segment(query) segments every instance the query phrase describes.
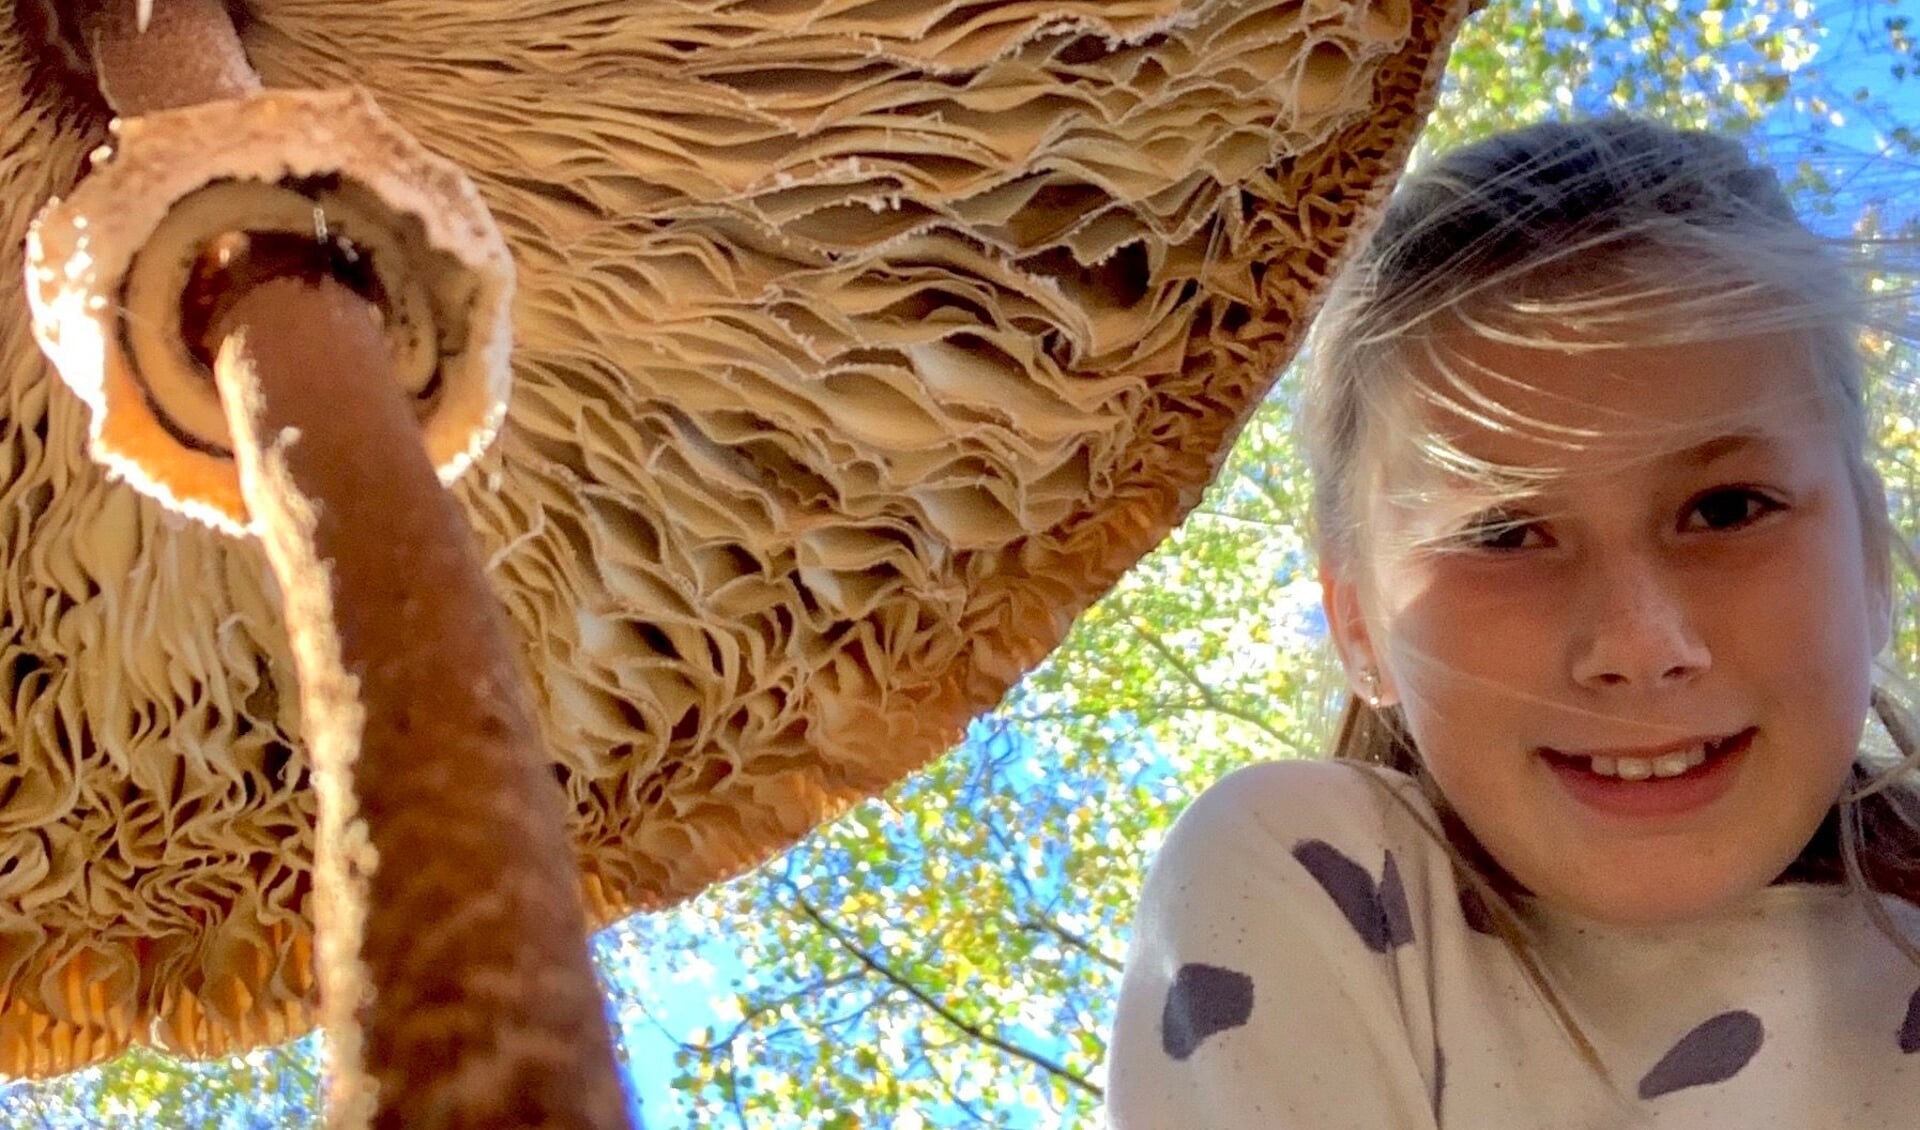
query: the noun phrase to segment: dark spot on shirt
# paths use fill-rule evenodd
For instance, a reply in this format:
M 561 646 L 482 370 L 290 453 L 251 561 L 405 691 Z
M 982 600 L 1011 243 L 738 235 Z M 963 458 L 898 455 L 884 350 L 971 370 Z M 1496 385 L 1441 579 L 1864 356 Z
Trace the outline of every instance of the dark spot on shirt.
M 1245 1025 L 1251 1016 L 1254 998 L 1252 978 L 1243 973 L 1207 964 L 1189 963 L 1180 968 L 1168 992 L 1161 1023 L 1163 1049 L 1174 1060 L 1183 1061 L 1191 1057 L 1206 1039 L 1221 1032 Z
M 1387 852 L 1381 881 L 1376 885 L 1369 871 L 1329 843 L 1319 840 L 1305 840 L 1296 845 L 1291 853 L 1328 894 L 1367 947 L 1378 954 L 1414 941 L 1411 916 L 1397 867 L 1391 852 Z
M 1650 1099 L 1691 1087 L 1716 1083 L 1732 1078 L 1757 1054 L 1765 1037 L 1761 1020 L 1753 1012 L 1734 1010 L 1710 1018 L 1687 1033 L 1641 1080 L 1638 1093 L 1642 1099 Z

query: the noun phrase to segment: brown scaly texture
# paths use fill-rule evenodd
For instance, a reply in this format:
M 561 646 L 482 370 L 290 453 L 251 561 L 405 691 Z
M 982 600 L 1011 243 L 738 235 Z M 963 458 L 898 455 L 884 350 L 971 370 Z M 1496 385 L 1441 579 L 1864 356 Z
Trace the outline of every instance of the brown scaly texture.
M 504 617 L 494 604 L 463 514 L 446 495 L 425 450 L 411 400 L 394 384 L 387 342 L 367 301 L 332 280 L 279 277 L 247 290 L 233 303 L 216 372 L 232 428 L 246 501 L 285 597 L 285 620 L 300 668 L 302 706 L 320 805 L 321 849 L 316 859 L 321 1006 L 330 1043 L 329 1126 L 385 1130 L 617 1129 L 628 1123 L 557 793 L 544 761 Z
M 532 672 L 595 916 L 664 905 L 745 869 L 941 752 L 1188 508 L 1298 337 L 1327 273 L 1403 161 L 1464 2 L 1036 0 L 997 4 L 592 0 L 257 0 L 242 27 L 247 52 L 269 86 L 364 85 L 404 128 L 472 173 L 519 257 L 516 387 L 507 431 L 460 489 Z M 289 1037 L 310 1023 L 312 818 L 292 670 L 257 548 L 184 524 L 102 478 L 84 459 L 85 409 L 52 381 L 18 316 L 0 320 L 0 1073 L 42 1073 L 80 1066 L 139 1039 L 197 1055 Z M 70 186 L 105 129 L 50 56 L 0 34 L 1 302 L 20 310 L 18 248 L 33 206 Z

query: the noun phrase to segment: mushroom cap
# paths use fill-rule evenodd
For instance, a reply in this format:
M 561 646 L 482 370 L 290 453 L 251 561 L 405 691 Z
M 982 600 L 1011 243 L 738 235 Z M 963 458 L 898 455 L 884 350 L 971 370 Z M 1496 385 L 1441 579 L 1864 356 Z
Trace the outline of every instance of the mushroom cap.
M 1430 104 L 1463 0 L 1019 0 L 1015 2 L 783 0 L 250 0 L 241 36 L 267 87 L 362 87 L 411 135 L 469 172 L 516 256 L 514 391 L 500 438 L 458 485 L 522 643 L 552 759 L 569 800 L 586 901 L 600 920 L 667 905 L 752 866 L 948 749 L 1196 500 L 1238 429 L 1297 345 L 1329 273 L 1376 213 Z M 313 825 L 292 665 L 258 546 L 186 521 L 108 478 L 86 458 L 89 410 L 50 374 L 26 327 L 19 255 L 38 204 L 70 190 L 107 134 L 104 110 L 65 81 L 22 22 L 0 40 L 0 217 L 9 263 L 0 263 L 0 463 L 0 1020 L 0 1073 L 64 1072 L 141 1041 L 195 1056 L 293 1037 L 310 1025 Z

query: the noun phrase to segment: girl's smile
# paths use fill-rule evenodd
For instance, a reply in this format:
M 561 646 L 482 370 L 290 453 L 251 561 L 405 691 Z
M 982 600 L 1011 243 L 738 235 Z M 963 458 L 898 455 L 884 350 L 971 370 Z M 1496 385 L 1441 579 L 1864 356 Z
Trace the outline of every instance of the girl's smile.
M 1662 751 L 1572 755 L 1544 748 L 1540 754 L 1575 799 L 1604 814 L 1621 819 L 1661 819 L 1683 817 L 1722 798 L 1731 787 L 1756 730 L 1749 728 L 1718 739 L 1696 739 Z
M 1515 879 L 1545 901 L 1599 920 L 1655 923 L 1704 915 L 1772 882 L 1796 856 L 1832 805 L 1853 761 L 1869 701 L 1871 662 L 1888 635 L 1885 552 L 1865 544 L 1859 496 L 1800 340 L 1779 335 L 1728 341 L 1579 351 L 1470 339 L 1456 345 L 1452 380 L 1428 379 L 1421 423 L 1442 450 L 1525 486 L 1496 498 L 1415 443 L 1385 454 L 1365 577 L 1328 579 L 1329 614 L 1339 639 L 1380 671 L 1388 704 L 1397 704 L 1436 784 L 1480 843 Z

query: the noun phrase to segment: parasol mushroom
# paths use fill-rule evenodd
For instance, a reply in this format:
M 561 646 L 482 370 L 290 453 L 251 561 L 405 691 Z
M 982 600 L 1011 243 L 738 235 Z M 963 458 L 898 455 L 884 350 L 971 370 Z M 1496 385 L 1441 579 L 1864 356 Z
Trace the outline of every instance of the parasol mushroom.
M 353 88 L 476 183 L 516 259 L 514 388 L 504 428 L 453 492 L 467 512 L 531 677 L 541 734 L 564 793 L 586 907 L 594 921 L 666 905 L 747 868 L 942 752 L 1197 500 L 1225 446 L 1297 343 L 1321 286 L 1404 162 L 1465 3 L 1209 0 L 834 1 L 254 0 L 236 10 L 241 46 L 269 91 Z M 67 1071 L 141 1040 L 194 1056 L 292 1036 L 311 1023 L 314 809 L 293 658 L 259 547 L 167 510 L 168 495 L 200 517 L 241 523 L 205 389 L 156 377 L 146 396 L 152 459 L 118 467 L 150 493 L 126 490 L 85 459 L 103 417 L 52 379 L 20 316 L 0 321 L 0 516 L 0 1073 Z M 112 141 L 83 21 L 67 7 L 24 3 L 0 44 L 7 247 L 21 245 L 35 203 L 74 191 L 95 148 Z M 357 187 L 329 200 L 375 245 L 425 245 L 428 277 L 463 278 L 458 239 L 379 221 Z M 122 315 L 155 331 L 148 354 L 177 354 L 178 306 Z M 431 289 L 387 307 L 431 320 L 450 309 Z M 159 194 L 204 203 L 231 170 Z M 467 379 L 477 430 L 489 429 L 485 379 Z M 435 451 L 450 471 L 475 453 L 462 439 Z
M 557 790 L 539 749 L 513 649 L 463 516 L 442 488 L 495 433 L 506 379 L 509 264 L 500 238 L 466 179 L 397 132 L 362 98 L 261 93 L 219 0 L 172 0 L 159 16 L 120 0 L 82 10 L 100 87 L 117 113 L 133 115 L 70 198 L 47 205 L 28 234 L 27 279 L 35 333 L 61 377 L 90 406 L 93 456 L 163 504 L 225 530 L 258 533 L 277 586 L 295 661 L 319 821 L 314 861 L 316 982 L 335 1061 L 329 1087 L 330 1122 L 343 1126 L 625 1126 L 625 1104 L 586 942 L 586 923 Z

